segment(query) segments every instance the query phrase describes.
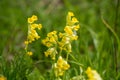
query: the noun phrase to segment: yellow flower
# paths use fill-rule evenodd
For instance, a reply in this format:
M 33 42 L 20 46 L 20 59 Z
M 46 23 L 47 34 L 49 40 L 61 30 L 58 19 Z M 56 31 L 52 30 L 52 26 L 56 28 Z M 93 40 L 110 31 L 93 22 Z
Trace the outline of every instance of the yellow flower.
M 74 27 L 74 31 L 75 29 L 77 32 L 80 27 L 80 25 L 75 25 Z
M 28 55 L 31 56 L 34 54 L 31 52 L 27 52 Z
M 57 61 L 58 62 L 54 64 L 55 74 L 57 76 L 62 76 L 66 70 L 67 70 L 71 67 L 70 66 L 67 62 L 68 61 L 65 61 L 60 55 Z
M 62 57 L 60 56 L 58 59 L 57 63 L 57 67 L 60 68 L 64 67 L 63 66 L 64 61 Z
M 33 41 L 35 41 L 35 39 L 39 39 L 40 37 L 36 31 L 37 30 L 33 30 L 33 29 L 29 31 L 28 34 L 28 42 L 31 43 Z
M 68 61 L 64 61 L 64 62 L 63 66 L 64 64 L 63 68 L 64 70 L 68 70 L 70 67 L 70 65 L 66 62 Z
M 71 12 L 68 12 L 68 14 L 66 18 L 67 24 L 69 26 L 73 25 L 72 24 L 72 20 L 71 22 L 72 19 L 72 15 L 73 16 L 75 15 Z
M 102 79 L 99 74 L 98 74 L 96 70 L 92 70 L 89 66 L 86 71 L 87 77 L 88 75 L 88 80 L 102 80 Z
M 37 28 L 40 30 L 42 28 L 42 24 L 38 24 Z
M 34 21 L 32 18 L 28 18 L 28 23 L 33 23 Z
M 74 13 L 72 12 L 68 12 L 68 16 L 74 16 Z
M 56 62 L 54 65 L 54 72 L 56 77 L 61 76 L 63 76 L 64 72 L 65 71 L 60 68 L 58 68 Z
M 28 36 L 28 42 L 31 43 L 31 42 L 36 40 L 34 38 L 31 34 L 29 35 Z
M 73 33 L 72 28 L 71 30 L 70 26 L 66 26 L 64 30 L 67 34 L 72 35 Z
M 39 19 L 37 17 L 36 15 L 31 16 L 33 17 L 28 18 L 28 23 L 30 23 L 28 27 L 28 31 L 27 42 L 25 40 L 25 44 L 27 44 L 27 45 L 32 42 L 35 41 L 35 40 L 40 38 L 40 37 L 36 31 L 35 28 L 36 30 L 36 28 L 40 30 L 42 27 L 42 25 L 41 24 L 37 24 L 33 22 Z
M 54 49 L 55 48 L 51 48 L 49 49 L 45 52 L 45 56 L 48 57 L 48 55 L 51 55 L 53 53 Z
M 4 76 L 0 76 L 0 80 L 7 80 Z
M 74 36 L 67 36 L 65 35 L 61 38 L 63 39 L 59 42 L 58 43 L 60 49 L 63 50 L 64 50 L 69 53 L 72 52 L 71 47 L 71 41 L 72 39 L 70 38 Z
M 30 43 L 28 41 L 24 41 L 24 44 L 27 45 Z
M 56 35 L 57 31 L 53 31 L 49 33 L 46 35 L 49 37 Z
M 35 21 L 38 20 L 37 16 L 35 15 L 34 14 L 31 18 Z
M 74 35 L 72 35 L 71 38 L 73 40 L 77 40 L 78 38 L 78 36 Z
M 34 15 L 30 18 L 28 18 L 28 23 L 30 23 L 30 24 L 39 19 L 36 17 L 38 16 Z
M 52 36 L 50 39 L 51 44 L 52 43 L 56 43 L 56 41 L 54 37 Z
M 48 33 L 46 38 L 42 40 L 42 42 L 45 46 L 50 47 L 56 44 L 57 44 L 58 38 L 56 33 L 58 32 L 54 31 L 51 31 L 53 32 Z
M 60 32 L 59 35 L 60 39 L 61 38 L 65 35 L 64 34 Z
M 73 17 L 72 20 L 73 25 L 74 24 L 78 22 L 77 18 Z
M 55 56 L 57 53 L 56 49 L 54 48 L 50 48 L 45 52 L 44 52 L 46 57 L 48 57 L 50 54 L 50 57 L 54 60 L 55 60 Z
M 31 30 L 33 30 L 37 28 L 38 24 L 31 24 L 30 27 Z
M 74 24 L 80 22 L 76 19 L 78 18 L 75 18 L 73 13 L 72 12 L 68 12 L 68 14 L 66 18 L 67 24 L 66 22 L 67 26 L 71 26 L 71 27 L 75 25 L 77 24 Z
M 42 40 L 42 42 L 45 46 L 49 47 L 53 46 L 53 43 L 51 43 L 49 38 L 47 36 L 46 38 Z
M 54 45 L 52 43 L 48 42 L 46 44 L 47 47 L 52 47 Z
M 30 27 L 31 30 L 33 30 L 37 28 L 40 30 L 42 27 L 42 25 L 40 24 L 31 24 Z

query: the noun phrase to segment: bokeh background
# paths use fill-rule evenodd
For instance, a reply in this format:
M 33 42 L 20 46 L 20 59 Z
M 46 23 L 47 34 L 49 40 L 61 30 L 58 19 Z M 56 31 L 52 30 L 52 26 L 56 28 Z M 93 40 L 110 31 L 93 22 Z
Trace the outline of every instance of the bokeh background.
M 109 24 L 111 29 L 114 30 L 117 35 L 118 39 L 120 38 L 120 1 L 118 0 L 0 0 L 0 55 L 4 56 L 8 61 L 12 59 L 13 56 L 23 49 L 24 49 L 24 40 L 26 39 L 27 33 L 27 26 L 28 26 L 27 22 L 27 18 L 32 16 L 34 14 L 38 16 L 39 20 L 38 22 L 40 22 L 43 26 L 42 30 L 43 31 L 39 32 L 42 38 L 44 38 L 48 32 L 55 30 L 60 31 L 62 31 L 66 24 L 66 16 L 68 11 L 72 11 L 75 15 L 79 21 L 80 23 L 81 28 L 78 32 L 79 39 L 72 44 L 74 46 L 72 54 L 74 54 L 79 61 L 86 66 L 91 66 L 95 69 L 100 73 L 104 80 L 114 80 L 117 76 L 117 78 L 120 77 L 120 53 L 118 48 L 120 47 L 113 32 L 104 24 L 102 19 L 100 18 L 103 17 L 105 21 Z M 32 58 L 36 63 L 39 59 L 40 60 L 44 59 L 44 55 L 43 51 L 45 50 L 42 45 L 40 41 L 36 41 L 31 48 L 34 53 L 35 53 Z M 34 65 L 37 66 L 41 72 L 46 70 L 46 68 L 49 69 L 49 64 L 45 62 L 43 66 L 42 63 L 41 63 Z

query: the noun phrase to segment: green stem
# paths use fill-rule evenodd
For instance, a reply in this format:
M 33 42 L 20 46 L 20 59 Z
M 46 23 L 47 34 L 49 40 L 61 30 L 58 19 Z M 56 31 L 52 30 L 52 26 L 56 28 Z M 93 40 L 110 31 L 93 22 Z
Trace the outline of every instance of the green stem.
M 118 72 L 117 65 L 118 67 L 117 60 L 117 55 L 118 57 L 117 52 L 117 43 L 115 38 L 114 40 L 114 60 L 115 64 L 116 76 L 117 76 Z M 117 24 L 118 16 L 119 6 L 119 2 L 120 0 L 117 0 L 116 11 L 115 16 L 114 29 L 114 30 L 116 33 L 117 35 Z
M 84 65 L 74 61 L 71 61 L 69 60 L 70 63 L 72 63 L 76 64 L 80 66 L 84 66 Z
M 106 26 L 113 34 L 115 38 L 114 40 L 114 48 L 115 46 L 114 50 L 115 48 L 114 55 L 115 66 L 116 76 L 117 74 L 117 70 L 118 72 L 117 67 L 117 54 L 116 47 L 115 42 L 116 44 L 115 40 L 116 38 L 116 40 L 118 44 L 118 52 L 120 49 L 120 43 L 119 38 L 115 32 L 111 27 L 103 18 L 102 16 L 102 20 L 103 22 Z
M 70 53 L 67 53 L 66 60 L 67 62 L 68 60 L 68 58 Z
M 120 46 L 119 38 L 115 32 L 108 23 L 104 20 L 103 16 L 101 16 L 101 18 L 103 22 L 106 26 L 113 34 L 116 39 L 119 46 Z
M 76 61 L 78 61 L 72 54 L 68 54 Z
M 61 56 L 62 50 L 63 49 L 60 49 L 59 56 Z

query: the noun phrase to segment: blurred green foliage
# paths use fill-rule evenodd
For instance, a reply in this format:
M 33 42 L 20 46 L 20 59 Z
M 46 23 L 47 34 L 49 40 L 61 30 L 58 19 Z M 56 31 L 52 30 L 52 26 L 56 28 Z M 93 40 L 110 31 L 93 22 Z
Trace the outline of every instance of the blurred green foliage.
M 24 49 L 24 45 L 23 43 L 26 38 L 27 34 L 27 18 L 34 14 L 38 16 L 39 18 L 39 22 L 42 23 L 43 27 L 42 32 L 41 30 L 40 35 L 43 39 L 44 38 L 48 32 L 55 30 L 62 31 L 65 25 L 66 21 L 65 17 L 68 11 L 70 11 L 74 12 L 80 23 L 81 27 L 78 33 L 79 37 L 79 40 L 73 43 L 73 50 L 72 54 L 75 56 L 78 61 L 87 67 L 87 66 L 91 66 L 97 70 L 100 73 L 104 80 L 109 80 L 120 79 L 120 53 L 118 50 L 117 52 L 117 65 L 116 67 L 115 59 L 114 55 L 116 48 L 118 49 L 119 45 L 114 46 L 115 38 L 113 34 L 106 26 L 101 20 L 101 16 L 104 16 L 103 17 L 111 27 L 113 30 L 116 29 L 116 33 L 119 38 L 120 38 L 120 9 L 120 5 L 119 3 L 117 21 L 116 19 L 117 26 L 115 26 L 116 8 L 118 2 L 117 1 L 119 0 L 11 0 L 0 0 L 0 43 L 1 41 L 0 48 L 0 56 L 2 56 L 6 58 L 6 60 L 10 61 L 17 52 L 19 52 Z M 41 71 L 39 72 L 47 73 L 50 67 L 49 59 L 45 58 L 43 52 L 45 48 L 41 43 L 40 41 L 36 41 L 31 47 L 33 52 L 35 53 L 32 58 L 36 64 L 34 65 Z M 40 74 L 36 68 L 31 75 L 36 75 L 36 73 Z M 44 60 L 49 62 L 45 63 L 40 60 Z M 119 73 L 116 73 L 116 68 L 117 66 L 117 72 Z M 32 78 L 29 75 L 28 78 Z M 72 68 L 71 71 L 72 73 Z

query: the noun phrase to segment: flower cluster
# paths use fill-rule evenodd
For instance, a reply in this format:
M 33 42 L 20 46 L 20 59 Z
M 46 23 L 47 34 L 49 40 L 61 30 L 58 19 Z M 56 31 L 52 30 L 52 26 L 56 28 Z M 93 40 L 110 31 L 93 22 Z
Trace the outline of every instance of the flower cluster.
M 46 57 L 48 57 L 49 54 L 50 56 L 54 61 L 57 53 L 58 53 L 55 48 L 56 47 L 52 47 L 50 48 L 45 52 L 44 52 Z
M 40 38 L 40 37 L 37 32 L 36 29 L 41 30 L 42 26 L 43 25 L 39 24 L 33 23 L 38 20 L 37 16 L 33 15 L 32 17 L 28 18 L 28 31 L 27 40 L 25 42 L 26 47 L 25 45 L 25 47 L 27 54 L 31 56 L 32 54 L 32 52 L 27 52 L 27 50 L 28 44 L 29 44 L 36 40 Z
M 46 57 L 48 57 L 49 54 L 54 61 L 55 59 L 55 57 L 57 53 L 56 47 L 58 39 L 57 34 L 57 32 L 55 31 L 51 31 L 53 32 L 48 33 L 46 38 L 42 40 L 42 42 L 47 48 L 48 46 L 48 50 L 45 52 L 44 52 Z
M 57 49 L 56 51 L 57 47 L 56 49 L 57 45 L 59 47 L 61 51 L 64 50 L 69 53 L 72 52 L 71 47 L 71 43 L 73 40 L 77 40 L 78 36 L 77 37 L 76 30 L 77 32 L 80 27 L 78 23 L 79 21 L 75 18 L 73 13 L 72 12 L 68 12 L 67 18 L 66 16 L 67 21 L 66 25 L 64 29 L 65 32 L 63 33 L 60 32 L 57 36 L 57 32 L 55 31 L 51 31 L 53 32 L 48 33 L 46 38 L 42 40 L 42 43 L 49 48 L 45 53 L 46 56 L 48 57 L 49 54 L 52 58 L 53 59 L 55 59 L 55 55 L 57 54 Z
M 60 55 L 57 61 L 58 62 L 54 64 L 54 69 L 56 77 L 61 76 L 65 73 L 64 72 L 70 68 L 70 65 L 66 62 L 68 61 L 65 61 Z
M 102 80 L 102 79 L 99 74 L 98 74 L 96 70 L 92 70 L 89 66 L 86 71 L 87 77 L 88 75 L 88 80 Z
M 67 20 L 66 27 L 65 25 L 64 31 L 62 34 L 61 32 L 57 33 L 56 31 L 51 31 L 53 32 L 48 33 L 46 38 L 42 40 L 42 43 L 47 47 L 48 47 L 47 51 L 44 52 L 44 53 L 46 57 L 50 56 L 52 59 L 53 60 L 57 61 L 58 62 L 54 63 L 54 67 L 53 67 L 56 77 L 62 76 L 66 70 L 68 70 L 70 66 L 67 62 L 68 58 L 69 53 L 68 55 L 67 53 L 66 59 L 65 61 L 62 57 L 62 54 L 61 54 L 63 50 L 67 52 L 68 53 L 72 52 L 71 47 L 72 49 L 71 44 L 71 43 L 73 40 L 77 40 L 78 37 L 76 31 L 78 31 L 79 27 L 80 28 L 78 20 L 75 18 L 73 13 L 72 12 L 68 12 L 68 14 L 66 18 Z M 58 54 L 58 59 L 56 58 L 56 54 Z
M 72 50 L 71 49 L 71 43 L 73 40 L 77 40 L 78 36 L 77 37 L 76 30 L 77 32 L 80 27 L 78 23 L 79 21 L 75 18 L 73 13 L 72 12 L 68 12 L 68 14 L 66 18 L 67 22 L 65 27 L 64 30 L 66 32 L 62 33 L 59 33 L 59 38 L 60 36 L 61 40 L 59 43 L 59 46 L 61 50 L 64 50 L 68 52 L 69 54 Z
M 57 43 L 58 40 L 57 33 L 56 31 L 51 31 L 53 32 L 48 33 L 46 38 L 42 40 L 42 42 L 45 46 L 50 47 L 54 47 Z

